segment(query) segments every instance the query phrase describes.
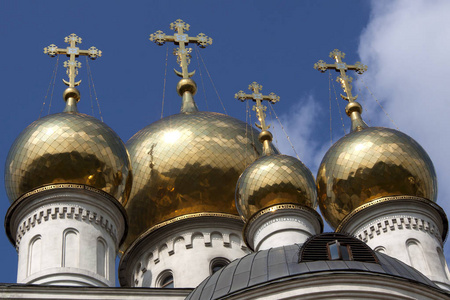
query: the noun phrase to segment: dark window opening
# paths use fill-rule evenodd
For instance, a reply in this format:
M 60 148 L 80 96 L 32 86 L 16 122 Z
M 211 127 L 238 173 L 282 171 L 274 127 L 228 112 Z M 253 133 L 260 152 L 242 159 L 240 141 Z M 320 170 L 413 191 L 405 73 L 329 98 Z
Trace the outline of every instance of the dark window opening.
M 212 260 L 210 264 L 210 268 L 211 274 L 213 274 L 218 271 L 222 268 L 229 264 L 229 260 L 228 260 L 224 258 L 216 258 Z
M 164 277 L 161 281 L 161 288 L 174 288 L 174 279 L 172 274 L 168 274 L 168 275 Z
M 339 241 L 335 240 L 335 241 L 330 242 L 327 244 L 328 252 L 328 258 L 331 260 L 353 260 L 353 258 L 350 246 L 339 242 Z
M 305 262 L 323 260 L 346 260 L 373 263 L 379 263 L 377 256 L 373 250 L 365 243 L 353 237 L 346 234 L 336 233 L 325 233 L 313 236 L 308 239 L 300 249 L 299 254 L 299 262 Z

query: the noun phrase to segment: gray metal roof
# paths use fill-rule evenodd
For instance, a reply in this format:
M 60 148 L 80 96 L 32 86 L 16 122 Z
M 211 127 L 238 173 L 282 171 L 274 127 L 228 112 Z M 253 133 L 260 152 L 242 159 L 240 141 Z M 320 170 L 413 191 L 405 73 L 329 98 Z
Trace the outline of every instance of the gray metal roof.
M 321 272 L 340 271 L 354 271 L 388 275 L 403 278 L 434 287 L 438 288 L 433 282 L 416 270 L 397 260 L 389 256 L 378 253 L 376 255 L 380 263 L 371 263 L 356 261 L 339 261 L 323 260 L 298 263 L 300 246 L 295 244 L 287 246 L 279 247 L 252 253 L 242 258 L 235 260 L 203 281 L 196 289 L 192 291 L 186 299 L 189 300 L 203 300 L 218 299 L 226 295 L 260 284 L 296 275 L 301 275 L 316 274 Z

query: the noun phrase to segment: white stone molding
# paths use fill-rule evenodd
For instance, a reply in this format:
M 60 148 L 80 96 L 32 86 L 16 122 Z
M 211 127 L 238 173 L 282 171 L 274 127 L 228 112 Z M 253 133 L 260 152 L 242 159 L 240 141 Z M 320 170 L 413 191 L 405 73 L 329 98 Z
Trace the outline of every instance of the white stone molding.
M 200 213 L 193 214 L 191 218 L 184 216 L 174 223 L 172 220 L 163 226 L 159 226 L 142 235 L 137 240 L 124 254 L 119 266 L 119 279 L 121 286 L 132 287 L 159 287 L 158 278 L 165 272 L 172 272 L 175 288 L 194 288 L 204 279 L 211 274 L 211 261 L 219 257 L 230 261 L 243 256 L 250 252 L 241 237 L 241 232 L 244 224 L 239 217 L 225 214 Z
M 442 288 L 450 290 L 449 271 L 443 257 L 443 240 L 447 234 L 448 222 L 444 212 L 439 206 L 425 199 L 405 196 L 382 198 L 374 204 L 368 205 L 345 218 L 336 231 L 352 235 L 367 243 L 374 250 L 378 250 L 415 268 L 421 272 Z
M 262 210 L 253 215 L 247 223 L 244 232 L 246 242 L 250 249 L 257 251 L 286 245 L 301 244 L 305 242 L 310 237 L 323 231 L 323 223 L 321 218 L 315 210 L 294 204 L 282 204 L 269 207 Z
M 84 287 L 46 286 L 34 285 L 12 285 L 0 285 L 0 299 L 50 299 L 93 300 L 93 299 L 110 300 L 184 300 L 193 289 L 146 289 L 118 287 L 98 287 L 94 288 Z
M 115 286 L 115 259 L 119 245 L 124 239 L 127 228 L 125 211 L 119 202 L 110 195 L 87 186 L 70 184 L 61 184 L 37 189 L 23 196 L 13 203 L 7 213 L 5 223 L 8 236 L 17 249 L 18 255 L 18 272 L 17 283 L 56 285 L 87 286 Z M 98 241 L 102 241 L 104 248 L 99 249 Z M 99 255 L 104 255 L 101 261 Z

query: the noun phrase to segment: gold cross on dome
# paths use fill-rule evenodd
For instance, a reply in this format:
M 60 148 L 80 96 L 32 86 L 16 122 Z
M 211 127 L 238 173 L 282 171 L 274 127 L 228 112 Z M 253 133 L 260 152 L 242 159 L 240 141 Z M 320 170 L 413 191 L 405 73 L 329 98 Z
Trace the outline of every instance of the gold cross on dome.
M 174 44 L 179 46 L 179 48 L 175 49 L 173 54 L 177 56 L 177 61 L 182 69 L 182 73 L 174 69 L 175 73 L 179 76 L 183 78 L 188 78 L 192 77 L 195 73 L 195 71 L 188 73 L 188 66 L 190 62 L 192 48 L 185 48 L 190 43 L 196 43 L 202 48 L 212 44 L 212 38 L 209 37 L 202 33 L 199 34 L 195 37 L 188 36 L 185 32 L 189 31 L 190 25 L 184 22 L 180 18 L 170 24 L 170 29 L 175 31 L 174 36 L 166 35 L 163 31 L 159 30 L 154 33 L 150 35 L 150 41 L 152 41 L 159 45 L 162 45 L 166 42 L 173 42 Z
M 267 107 L 261 104 L 263 100 L 267 100 L 273 104 L 279 101 L 280 97 L 273 93 L 273 92 L 268 95 L 263 95 L 260 91 L 262 90 L 262 86 L 257 83 L 258 82 L 254 82 L 249 85 L 248 89 L 254 92 L 251 94 L 245 94 L 242 90 L 235 94 L 235 98 L 243 102 L 246 100 L 252 100 L 256 102 L 256 105 L 253 106 L 253 110 L 256 111 L 257 116 L 260 124 L 255 123 L 255 125 L 263 131 L 267 130 L 271 125 L 266 126 L 265 119 L 266 115 L 265 112 Z
M 95 47 L 91 47 L 87 50 L 82 50 L 77 47 L 78 44 L 81 44 L 82 39 L 73 33 L 66 37 L 65 38 L 65 42 L 69 44 L 69 47 L 65 48 L 58 48 L 56 45 L 52 44 L 45 48 L 44 49 L 44 53 L 48 54 L 49 56 L 53 57 L 60 54 L 64 54 L 69 57 L 69 60 L 64 62 L 64 67 L 68 69 L 66 72 L 69 78 L 69 81 L 63 80 L 64 83 L 70 87 L 74 87 L 79 85 L 82 81 L 75 82 L 75 78 L 78 74 L 78 70 L 81 66 L 81 63 L 76 60 L 75 58 L 81 55 L 88 56 L 93 60 L 102 55 L 102 51 L 99 50 Z
M 355 70 L 358 74 L 362 74 L 367 70 L 367 66 L 362 64 L 358 61 L 353 65 L 348 65 L 341 60 L 345 57 L 345 53 L 341 52 L 337 49 L 331 51 L 329 56 L 337 62 L 334 64 L 328 64 L 321 60 L 314 64 L 314 68 L 318 70 L 323 73 L 328 69 L 334 69 L 338 72 L 340 72 L 340 76 L 337 77 L 337 81 L 340 82 L 343 89 L 347 96 L 341 95 L 342 98 L 350 102 L 353 102 L 357 99 L 358 95 L 352 96 L 351 92 L 352 88 L 351 82 L 354 78 L 347 76 L 346 71 L 349 70 Z

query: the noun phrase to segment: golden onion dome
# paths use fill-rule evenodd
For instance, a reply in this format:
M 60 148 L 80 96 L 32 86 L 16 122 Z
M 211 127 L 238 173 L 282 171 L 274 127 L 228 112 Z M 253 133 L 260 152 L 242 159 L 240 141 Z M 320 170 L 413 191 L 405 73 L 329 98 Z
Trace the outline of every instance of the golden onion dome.
M 323 216 L 332 227 L 336 228 L 347 215 L 360 206 L 381 197 L 399 195 L 419 196 L 435 202 L 437 195 L 437 180 L 433 164 L 425 150 L 414 140 L 406 134 L 392 129 L 377 127 L 368 127 L 350 133 L 342 138 L 329 149 L 322 161 L 317 176 L 317 182 L 319 205 Z
M 134 174 L 133 185 L 129 201 L 125 207 L 131 221 L 127 240 L 123 246 L 125 250 L 139 235 L 156 224 L 181 215 L 203 212 L 215 212 L 237 214 L 234 198 L 235 186 L 239 176 L 249 164 L 259 157 L 263 147 L 257 141 L 258 133 L 255 129 L 240 120 L 218 113 L 197 111 L 191 95 L 188 100 L 184 99 L 182 113 L 166 117 L 144 128 L 133 136 L 126 144 L 130 154 Z M 185 109 L 190 102 L 190 109 Z
M 131 165 L 128 153 L 120 137 L 107 125 L 93 117 L 76 112 L 75 101 L 67 106 L 65 112 L 49 115 L 32 123 L 17 137 L 10 150 L 6 161 L 5 172 L 5 183 L 7 194 L 12 203 L 24 193 L 44 185 L 59 183 L 74 183 L 88 185 L 104 191 L 115 197 L 123 206 L 127 201 L 131 187 Z
M 317 205 L 317 194 L 314 177 L 308 168 L 299 160 L 293 157 L 285 155 L 265 155 L 258 159 L 247 168 L 239 178 L 236 188 L 236 205 L 240 215 L 243 219 L 248 220 L 257 212 L 262 209 L 278 204 L 284 204 L 291 203 L 300 205 L 315 209 Z

